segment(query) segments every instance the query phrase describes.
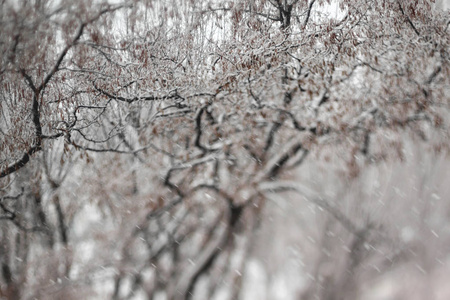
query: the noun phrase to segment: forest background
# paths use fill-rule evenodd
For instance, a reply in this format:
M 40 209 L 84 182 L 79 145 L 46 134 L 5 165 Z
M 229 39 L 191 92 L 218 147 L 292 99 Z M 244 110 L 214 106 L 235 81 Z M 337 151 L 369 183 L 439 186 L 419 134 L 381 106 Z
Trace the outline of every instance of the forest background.
M 0 8 L 0 299 L 449 299 L 450 253 L 449 64 L 450 18 L 445 1 L 419 0 L 308 0 L 197 1 L 171 0 L 115 1 L 53 0 L 17 1 L 2 0 Z

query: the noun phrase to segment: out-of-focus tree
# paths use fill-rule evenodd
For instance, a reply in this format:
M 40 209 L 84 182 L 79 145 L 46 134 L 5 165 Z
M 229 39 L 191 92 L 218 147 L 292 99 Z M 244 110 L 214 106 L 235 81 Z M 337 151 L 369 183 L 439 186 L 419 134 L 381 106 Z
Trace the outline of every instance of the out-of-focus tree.
M 294 175 L 306 159 L 324 161 L 348 180 L 357 180 L 363 168 L 388 161 L 405 159 L 405 141 L 425 142 L 432 151 L 449 153 L 449 15 L 434 10 L 432 1 L 327 1 L 321 0 L 299 1 L 262 0 L 246 1 L 172 1 L 133 1 L 117 4 L 99 1 L 5 1 L 1 3 L 0 146 L 2 271 L 1 294 L 11 298 L 79 297 L 78 290 L 92 297 L 132 298 L 135 294 L 150 299 L 163 295 L 169 299 L 212 298 L 225 294 L 230 299 L 238 297 L 246 258 L 252 247 L 252 239 L 269 196 L 274 192 L 300 191 Z M 335 200 L 307 194 L 311 201 L 331 216 L 324 230 L 336 222 L 348 233 L 350 257 L 344 269 L 351 274 L 365 257 L 362 248 L 376 236 L 384 248 L 394 244 L 377 221 L 362 222 L 343 212 Z M 321 294 L 325 299 L 335 292 L 355 288 L 349 276 Z

